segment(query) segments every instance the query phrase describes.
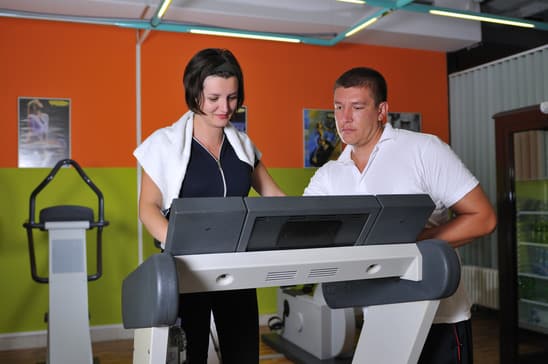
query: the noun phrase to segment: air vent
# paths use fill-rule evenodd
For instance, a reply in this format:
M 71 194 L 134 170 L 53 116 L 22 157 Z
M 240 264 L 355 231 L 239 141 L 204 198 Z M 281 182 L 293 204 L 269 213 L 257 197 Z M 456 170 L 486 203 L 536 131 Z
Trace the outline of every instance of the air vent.
M 267 276 L 266 277 L 266 281 L 270 281 L 287 280 L 295 279 L 297 272 L 296 270 L 291 270 L 289 271 L 284 271 L 268 272 Z
M 308 277 L 311 278 L 323 277 L 334 276 L 336 275 L 338 271 L 338 267 L 333 267 L 331 268 L 324 268 L 314 269 L 310 270 Z

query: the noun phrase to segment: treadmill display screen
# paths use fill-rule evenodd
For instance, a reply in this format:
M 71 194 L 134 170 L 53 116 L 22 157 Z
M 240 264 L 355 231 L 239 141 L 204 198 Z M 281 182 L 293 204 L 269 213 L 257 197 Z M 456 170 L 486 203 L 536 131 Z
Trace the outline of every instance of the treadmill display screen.
M 361 233 L 369 215 L 365 214 L 349 214 L 347 215 L 318 215 L 296 216 L 262 216 L 255 219 L 247 247 L 247 251 L 253 251 L 279 249 L 290 249 L 313 248 L 355 245 Z
M 283 225 L 277 240 L 277 246 L 284 249 L 289 248 L 324 246 L 330 245 L 334 240 L 343 222 L 332 220 L 330 221 L 289 221 L 284 224 Z

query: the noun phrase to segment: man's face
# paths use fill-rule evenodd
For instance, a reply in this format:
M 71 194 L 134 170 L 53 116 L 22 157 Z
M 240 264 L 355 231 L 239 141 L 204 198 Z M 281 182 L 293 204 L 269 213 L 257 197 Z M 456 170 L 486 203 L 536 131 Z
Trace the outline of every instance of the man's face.
M 377 107 L 375 104 L 371 91 L 368 87 L 351 87 L 347 88 L 339 87 L 334 90 L 334 108 L 337 130 L 342 141 L 346 144 L 357 147 L 366 146 L 371 143 L 375 143 L 382 132 L 381 126 L 387 111 L 387 103 L 383 102 Z

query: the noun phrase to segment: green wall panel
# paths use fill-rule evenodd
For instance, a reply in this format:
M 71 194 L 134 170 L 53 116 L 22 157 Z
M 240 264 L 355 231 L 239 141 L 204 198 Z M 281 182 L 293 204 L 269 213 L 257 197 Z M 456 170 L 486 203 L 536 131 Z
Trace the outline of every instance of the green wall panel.
M 2 204 L 0 211 L 0 273 L 3 299 L 1 300 L 0 333 L 43 330 L 47 327 L 44 321 L 44 315 L 48 308 L 48 285 L 34 282 L 31 277 L 26 232 L 22 225 L 28 218 L 29 196 L 34 189 L 47 175 L 50 169 L 0 169 L 0 200 Z M 121 322 L 121 307 L 120 296 L 122 279 L 137 265 L 137 237 L 136 174 L 134 168 L 88 168 L 84 171 L 103 193 L 105 206 L 105 218 L 110 224 L 103 231 L 103 275 L 99 280 L 89 283 L 89 308 L 92 325 L 116 324 Z M 73 168 L 63 168 L 46 188 L 38 195 L 36 208 L 37 212 L 44 207 L 67 204 L 93 207 L 97 214 L 97 198 Z M 35 238 L 38 273 L 47 276 L 47 233 L 33 228 Z M 95 252 L 96 228 L 87 232 L 88 256 L 88 272 L 93 273 L 96 267 Z
M 0 333 L 9 333 L 45 330 L 44 314 L 48 311 L 48 285 L 34 282 L 31 277 L 26 232 L 22 225 L 28 219 L 29 195 L 47 175 L 51 169 L 14 169 L 0 169 L 0 200 L 2 207 L 0 211 L 0 279 L 3 298 L 0 302 Z M 121 286 L 123 279 L 138 265 L 137 195 L 136 174 L 135 168 L 84 168 L 85 172 L 104 194 L 105 218 L 110 224 L 103 231 L 103 276 L 98 280 L 88 284 L 91 325 L 121 324 Z M 38 196 L 36 208 L 37 212 L 46 207 L 64 204 L 90 206 L 97 214 L 97 199 L 73 168 L 62 168 L 52 181 Z M 270 169 L 271 175 L 288 195 L 301 195 L 315 169 L 286 168 Z M 47 233 L 34 229 L 38 270 L 39 275 L 47 276 Z M 258 290 L 260 314 L 276 313 L 276 288 L 263 288 Z M 87 232 L 88 256 L 88 273 L 95 273 L 95 251 L 96 229 Z M 143 234 L 143 256 L 147 257 L 159 252 L 153 245 L 151 236 L 145 230 Z

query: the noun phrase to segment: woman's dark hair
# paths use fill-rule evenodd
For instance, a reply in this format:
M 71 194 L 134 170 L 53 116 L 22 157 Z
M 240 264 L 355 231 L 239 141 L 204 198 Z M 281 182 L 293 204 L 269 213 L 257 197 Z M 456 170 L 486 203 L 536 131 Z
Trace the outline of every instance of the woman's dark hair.
M 208 48 L 200 51 L 194 55 L 185 68 L 183 77 L 183 81 L 185 92 L 185 99 L 189 109 L 198 114 L 204 114 L 201 109 L 203 94 L 203 88 L 204 80 L 209 76 L 219 76 L 225 78 L 236 77 L 238 81 L 238 89 L 237 108 L 241 107 L 244 101 L 244 83 L 242 70 L 235 56 L 228 49 L 212 48 Z
M 341 87 L 345 88 L 356 87 L 367 87 L 371 90 L 376 106 L 383 102 L 387 101 L 387 85 L 385 80 L 381 73 L 373 69 L 365 67 L 357 67 L 349 70 L 342 74 L 335 82 L 334 89 Z

